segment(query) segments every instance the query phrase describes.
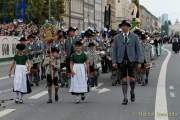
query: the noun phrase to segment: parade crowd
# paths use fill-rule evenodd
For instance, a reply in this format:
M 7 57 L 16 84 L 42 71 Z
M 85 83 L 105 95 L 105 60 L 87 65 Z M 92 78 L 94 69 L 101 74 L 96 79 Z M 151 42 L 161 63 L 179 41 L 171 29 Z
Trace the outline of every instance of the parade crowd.
M 38 31 L 38 27 L 33 23 L 26 24 L 21 22 L 11 22 L 13 23 L 4 24 L 0 24 L 0 36 L 18 36 L 27 35 L 25 36 L 31 35 L 31 34 L 36 32 Z
M 30 31 L 27 37 L 22 37 L 19 44 L 16 47 L 17 51 L 9 70 L 9 77 L 14 73 L 14 83 L 15 101 L 18 105 L 23 103 L 23 95 L 31 92 L 31 87 L 34 85 L 39 85 L 40 80 L 47 79 L 48 99 L 47 103 L 53 103 L 53 88 L 55 101 L 59 101 L 59 93 L 58 91 L 60 87 L 68 87 L 70 93 L 75 96 L 75 103 L 77 104 L 86 100 L 86 96 L 92 87 L 98 87 L 98 79 L 100 75 L 111 73 L 111 77 L 108 79 L 112 81 L 112 87 L 121 84 L 124 97 L 122 104 L 127 105 L 129 101 L 128 98 L 128 88 L 130 85 L 130 101 L 134 103 L 136 99 L 135 94 L 135 87 L 137 83 L 143 86 L 148 85 L 150 68 L 152 67 L 152 61 L 154 57 L 160 55 L 159 49 L 160 43 L 152 42 L 152 40 L 159 39 L 159 35 L 153 35 L 140 29 L 130 30 L 131 24 L 125 19 L 119 26 L 119 30 L 105 30 L 100 32 L 89 27 L 86 31 L 79 32 L 77 28 L 71 27 L 66 31 L 62 30 L 58 30 L 53 38 L 45 42 L 43 42 L 39 36 L 38 29 L 32 25 L 33 29 L 29 29 L 31 25 L 23 25 L 27 31 Z M 8 34 L 13 31 L 17 31 L 20 29 L 14 29 L 14 25 L 0 26 L 0 28 L 7 27 Z M 152 52 L 156 49 L 157 46 L 157 52 Z M 19 33 L 23 33 L 21 29 Z M 5 33 L 1 31 L 1 35 Z

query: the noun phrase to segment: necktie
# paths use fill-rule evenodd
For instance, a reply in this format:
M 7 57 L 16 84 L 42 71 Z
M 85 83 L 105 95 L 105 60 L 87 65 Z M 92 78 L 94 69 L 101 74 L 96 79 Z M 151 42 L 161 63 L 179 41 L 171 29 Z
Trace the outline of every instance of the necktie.
M 129 43 L 128 42 L 128 37 L 126 33 L 125 35 L 125 44 Z
M 70 41 L 71 41 L 70 43 L 72 46 L 73 40 L 73 38 L 71 36 Z

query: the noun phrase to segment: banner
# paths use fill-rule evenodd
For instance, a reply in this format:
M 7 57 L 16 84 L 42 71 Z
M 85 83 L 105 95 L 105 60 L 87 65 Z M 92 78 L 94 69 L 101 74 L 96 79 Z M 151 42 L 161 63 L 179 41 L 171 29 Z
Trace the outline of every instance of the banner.
M 19 41 L 17 40 L 21 39 L 19 37 L 5 36 L 0 36 L 0 59 L 5 58 L 9 58 L 14 56 L 15 54 L 16 49 L 16 45 L 17 45 Z
M 26 14 L 26 0 L 20 0 L 19 7 L 20 12 L 19 10 L 20 13 L 19 14 L 19 19 L 23 21 L 24 21 Z

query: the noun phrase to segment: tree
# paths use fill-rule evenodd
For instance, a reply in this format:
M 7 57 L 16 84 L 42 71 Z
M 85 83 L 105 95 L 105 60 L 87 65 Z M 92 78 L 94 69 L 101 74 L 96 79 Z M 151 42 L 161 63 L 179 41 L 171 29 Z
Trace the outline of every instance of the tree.
M 49 14 L 48 16 L 49 12 L 48 14 L 49 8 L 49 0 L 42 0 L 44 1 L 37 0 L 33 0 L 33 20 L 38 23 L 42 24 L 47 18 L 48 20 Z M 64 13 L 64 0 L 51 0 L 51 16 L 55 18 L 57 20 L 61 20 L 62 17 Z
M 35 21 L 37 23 L 42 24 L 47 18 L 48 20 L 48 14 L 49 0 L 31 0 L 26 0 L 26 11 L 25 22 L 29 22 L 29 17 L 30 7 L 31 1 L 32 1 L 32 13 L 33 21 Z M 51 0 L 51 4 L 52 8 L 51 6 L 52 17 L 53 17 L 57 20 L 61 20 L 62 17 L 64 13 L 64 0 Z M 14 18 L 14 0 L 10 0 L 6 1 L 8 2 L 8 12 L 7 10 L 8 16 L 8 21 L 9 21 L 13 22 L 12 21 Z M 2 19 L 3 15 L 2 17 L 3 0 L 0 0 L 0 19 Z M 19 4 L 20 1 L 21 0 L 17 0 Z
M 9 0 L 8 2 L 7 0 L 7 9 L 8 21 L 12 21 L 13 19 L 13 0 Z M 0 3 L 0 9 L 1 7 L 0 12 L 0 22 L 2 22 L 3 14 L 3 0 L 1 0 Z
M 49 0 L 43 0 L 43 2 L 39 0 L 33 0 L 33 17 L 34 21 L 35 21 L 39 23 L 43 23 L 44 21 L 44 20 L 48 19 L 49 15 L 48 15 Z M 61 20 L 62 17 L 64 13 L 64 0 L 51 0 L 51 16 L 55 18 L 57 20 Z

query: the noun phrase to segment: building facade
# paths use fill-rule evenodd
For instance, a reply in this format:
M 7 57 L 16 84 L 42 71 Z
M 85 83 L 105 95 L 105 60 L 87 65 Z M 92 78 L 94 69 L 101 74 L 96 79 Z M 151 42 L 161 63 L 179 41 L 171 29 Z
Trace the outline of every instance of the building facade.
M 180 23 L 178 19 L 177 19 L 175 23 L 176 24 L 171 25 L 169 29 L 169 35 L 173 35 L 177 34 L 180 35 Z
M 105 4 L 104 0 L 66 0 L 64 1 L 65 5 L 65 13 L 64 17 L 65 27 L 74 26 L 79 28 L 79 30 L 84 30 L 88 28 L 88 27 L 92 27 L 98 29 L 96 30 L 101 30 L 102 27 L 103 29 L 104 19 L 104 12 Z
M 105 8 L 104 10 L 105 5 L 104 0 L 95 0 L 95 28 L 96 26 L 97 30 L 101 30 L 104 26 L 104 14 Z
M 65 27 L 74 26 L 78 28 L 80 29 L 78 30 L 82 30 L 84 25 L 84 11 L 83 7 L 84 9 L 84 4 L 83 0 L 66 0 L 64 1 L 65 5 L 65 15 L 64 17 Z
M 116 0 L 104 0 L 105 2 L 105 4 L 108 8 L 110 5 L 111 10 L 110 8 L 111 14 L 111 18 L 110 23 L 111 21 L 111 26 L 112 28 L 116 28 Z
M 167 20 L 168 22 L 169 17 L 168 19 L 168 14 L 164 13 L 166 14 L 162 14 L 162 16 L 160 18 L 161 25 L 164 25 Z
M 122 20 L 126 19 L 127 20 L 131 20 L 130 11 L 130 9 L 129 9 L 131 1 L 129 0 L 116 0 L 116 26 L 120 23 L 121 23 Z
M 159 19 L 146 9 L 144 6 L 140 5 L 139 11 L 141 24 L 140 23 L 140 28 L 144 29 L 146 31 L 150 32 L 159 31 L 160 27 L 159 23 Z

